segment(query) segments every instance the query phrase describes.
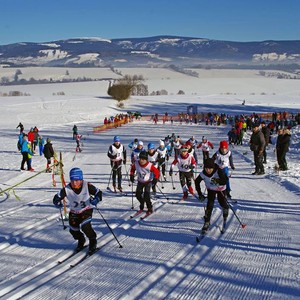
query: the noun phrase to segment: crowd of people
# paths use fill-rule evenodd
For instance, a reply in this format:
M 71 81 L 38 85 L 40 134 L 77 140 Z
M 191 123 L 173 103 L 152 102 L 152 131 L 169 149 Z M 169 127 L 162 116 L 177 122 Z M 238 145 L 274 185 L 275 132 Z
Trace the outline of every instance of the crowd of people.
M 34 171 L 34 168 L 32 166 L 33 156 L 36 154 L 42 156 L 43 154 L 46 159 L 46 172 L 51 172 L 51 164 L 54 163 L 54 150 L 50 138 L 44 139 L 44 137 L 40 134 L 39 130 L 36 126 L 31 128 L 26 134 L 24 131 L 24 125 L 20 122 L 16 128 L 20 130 L 17 145 L 18 150 L 21 152 L 22 156 L 21 166 L 21 170 L 25 170 L 25 164 L 28 171 Z
M 255 113 L 247 117 L 243 115 L 232 118 L 221 114 L 216 120 L 216 114 L 210 114 L 213 119 L 226 124 L 230 122 L 232 127 L 228 133 L 228 140 L 219 140 L 218 149 L 213 152 L 215 148 L 212 142 L 204 135 L 199 142 L 194 135 L 185 140 L 174 133 L 160 139 L 157 146 L 151 141 L 146 145 L 143 141 L 136 138 L 126 146 L 122 144 L 121 136 L 114 136 L 111 143 L 108 147 L 107 155 L 111 168 L 112 192 L 123 192 L 123 181 L 122 166 L 125 166 L 126 174 L 132 185 L 136 182 L 135 196 L 139 203 L 139 209 L 137 215 L 143 213 L 146 206 L 146 217 L 154 212 L 152 201 L 156 196 L 158 181 L 161 185 L 165 182 L 171 182 L 175 190 L 173 175 L 178 175 L 178 182 L 182 191 L 182 201 L 186 200 L 189 194 L 201 201 L 207 200 L 202 231 L 204 234 L 209 228 L 216 197 L 223 211 L 223 225 L 225 226 L 229 211 L 229 200 L 231 200 L 231 189 L 230 180 L 232 172 L 235 168 L 233 156 L 230 146 L 234 147 L 245 143 L 244 135 L 248 130 L 252 131 L 249 143 L 250 150 L 253 151 L 255 168 L 253 175 L 261 175 L 265 174 L 264 166 L 267 162 L 267 148 L 270 143 L 274 144 L 278 165 L 278 169 L 284 171 L 288 169 L 286 158 L 291 137 L 290 128 L 285 126 L 285 122 L 280 122 L 277 128 L 277 119 L 267 122 Z M 70 208 L 69 217 L 70 232 L 77 242 L 76 252 L 84 248 L 87 236 L 89 240 L 89 252 L 93 253 L 97 248 L 96 233 L 91 224 L 93 208 L 102 200 L 102 191 L 83 179 L 83 171 L 77 167 L 70 170 L 70 183 L 56 194 L 53 199 L 53 203 L 58 207 L 62 207 L 64 198 L 68 199 Z M 16 127 L 20 129 L 18 147 L 22 155 L 21 169 L 25 170 L 25 162 L 29 171 L 33 171 L 32 164 L 32 157 L 39 148 L 39 155 L 44 154 L 47 161 L 46 171 L 50 170 L 54 153 L 53 147 L 49 138 L 44 142 L 37 127 L 31 128 L 28 134 L 24 133 L 24 127 L 21 123 Z M 77 143 L 76 151 L 81 151 L 80 142 L 81 136 L 76 125 L 73 125 L 73 138 Z M 128 162 L 131 165 L 128 172 L 126 167 Z M 206 189 L 200 187 L 203 180 Z M 165 121 L 169 120 L 169 116 L 165 116 Z M 202 156 L 201 163 L 198 156 Z M 212 121 L 206 121 L 207 125 Z

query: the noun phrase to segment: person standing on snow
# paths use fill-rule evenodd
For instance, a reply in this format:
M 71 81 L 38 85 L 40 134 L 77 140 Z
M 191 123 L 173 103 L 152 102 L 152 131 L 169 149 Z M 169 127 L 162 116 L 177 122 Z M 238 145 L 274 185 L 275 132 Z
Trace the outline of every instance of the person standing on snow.
M 213 158 L 207 158 L 204 163 L 204 168 L 202 172 L 198 176 L 195 181 L 195 187 L 199 196 L 200 201 L 204 201 L 205 197 L 202 193 L 200 185 L 201 181 L 204 181 L 207 191 L 207 205 L 204 218 L 205 222 L 202 231 L 203 234 L 209 229 L 212 212 L 214 207 L 214 203 L 216 195 L 219 203 L 223 210 L 223 225 L 225 224 L 228 216 L 229 210 L 229 206 L 224 193 L 226 189 L 226 185 L 228 178 L 224 172 L 216 165 Z
M 85 236 L 89 239 L 89 255 L 95 252 L 97 248 L 97 236 L 91 224 L 93 211 L 93 206 L 96 206 L 102 199 L 102 191 L 83 179 L 83 171 L 79 168 L 76 167 L 71 169 L 69 174 L 70 178 L 70 183 L 56 194 L 53 199 L 53 203 L 56 207 L 61 208 L 63 207 L 63 199 L 67 197 L 70 209 L 69 214 L 69 220 L 70 232 L 74 239 L 78 241 L 75 251 L 78 252 L 82 250 L 86 241 Z
M 145 202 L 147 207 L 147 215 L 153 214 L 153 208 L 150 196 L 150 191 L 152 186 L 156 184 L 160 176 L 160 171 L 150 162 L 148 162 L 148 154 L 146 151 L 142 151 L 139 155 L 139 160 L 135 161 L 130 170 L 130 181 L 134 184 L 134 177 L 135 171 L 137 174 L 137 181 L 138 181 L 136 189 L 135 195 L 137 199 L 140 203 L 140 210 L 136 213 L 143 213 Z
M 24 129 L 24 127 L 22 123 L 20 121 L 18 125 L 16 128 L 16 129 L 19 128 L 20 132 L 20 134 L 23 133 Z
M 228 178 L 226 185 L 226 196 L 231 199 L 231 193 L 230 195 L 231 188 L 229 178 L 229 165 L 233 171 L 234 170 L 235 170 L 232 153 L 229 149 L 228 142 L 224 140 L 220 142 L 220 146 L 219 149 L 212 157 L 215 161 L 215 162 L 221 170 L 225 173 Z
M 32 160 L 31 158 L 33 154 L 32 150 L 31 149 L 31 145 L 28 141 L 28 136 L 25 134 L 23 137 L 22 143 L 21 146 L 22 159 L 21 166 L 21 170 L 25 170 L 24 165 L 27 164 L 27 170 L 30 171 L 34 171 L 34 170 L 31 165 Z
M 112 178 L 114 191 L 116 192 L 116 177 L 118 177 L 118 185 L 117 187 L 120 192 L 122 192 L 122 161 L 125 166 L 126 162 L 126 151 L 125 147 L 121 144 L 121 140 L 119 136 L 115 136 L 113 140 L 113 144 L 109 146 L 108 153 L 107 151 L 107 155 L 110 159 L 110 162 L 112 170 Z
M 191 154 L 188 153 L 188 147 L 184 144 L 181 148 L 181 153 L 177 158 L 176 156 L 174 160 L 172 163 L 170 168 L 169 175 L 172 176 L 173 174 L 173 166 L 178 165 L 180 183 L 183 191 L 183 200 L 187 199 L 188 195 L 188 191 L 189 192 L 194 195 L 194 191 L 192 187 L 193 170 L 196 166 L 196 162 L 194 158 Z
M 266 158 L 267 158 L 266 148 L 267 148 L 269 143 L 270 137 L 270 128 L 267 126 L 266 125 L 265 121 L 262 121 L 261 124 L 261 130 L 264 136 L 265 140 L 265 145 L 263 153 L 263 163 L 266 164 L 267 162 Z
M 45 143 L 43 151 L 44 157 L 45 157 L 47 161 L 46 168 L 46 172 L 49 173 L 52 171 L 50 167 L 51 163 L 52 156 L 53 158 L 54 156 L 54 151 L 50 138 L 47 138 L 46 141 L 46 145 Z
M 73 140 L 77 138 L 76 137 L 78 134 L 78 129 L 76 125 L 74 125 L 72 130 L 73 134 Z
M 80 146 L 80 141 L 82 137 L 82 135 L 78 134 L 76 136 L 76 152 L 82 152 L 82 150 Z
M 277 159 L 279 167 L 279 170 L 284 171 L 288 170 L 287 162 L 286 159 L 286 155 L 289 150 L 289 146 L 291 137 L 291 133 L 289 129 L 288 128 L 284 128 L 281 135 L 278 135 L 277 144 L 276 142 Z
M 202 149 L 203 159 L 203 164 L 205 160 L 209 158 L 209 152 L 210 148 L 212 149 L 214 148 L 212 143 L 209 141 L 207 139 L 204 135 L 202 138 L 202 142 L 198 144 L 197 149 L 201 148 Z
M 261 175 L 265 174 L 264 170 L 263 159 L 263 154 L 265 147 L 265 139 L 263 134 L 259 128 L 259 124 L 255 123 L 252 128 L 253 132 L 250 138 L 250 150 L 253 151 L 254 156 L 255 170 L 252 174 L 253 175 Z

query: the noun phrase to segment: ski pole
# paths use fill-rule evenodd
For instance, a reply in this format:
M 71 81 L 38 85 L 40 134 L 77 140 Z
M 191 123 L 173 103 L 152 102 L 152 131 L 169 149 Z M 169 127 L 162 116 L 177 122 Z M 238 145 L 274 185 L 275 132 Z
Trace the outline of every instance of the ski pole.
M 131 209 L 134 209 L 133 198 L 133 182 L 132 184 L 132 205 Z
M 174 191 L 176 189 L 174 185 L 174 183 L 173 176 L 171 174 L 171 177 L 172 187 Z
M 102 214 L 99 208 L 95 207 L 98 212 L 104 221 L 114 237 L 119 245 L 119 248 L 123 248 L 123 247 L 120 243 L 116 236 L 111 228 Z
M 167 200 L 169 200 L 169 196 L 168 198 L 165 193 L 163 193 L 161 189 L 157 186 L 157 187 L 160 192 L 166 199 Z
M 113 169 L 112 167 L 111 170 L 110 175 L 107 187 L 107 190 L 111 189 L 109 187 L 109 186 L 112 175 Z
M 60 208 L 60 213 L 61 219 L 62 221 L 63 229 L 64 231 L 67 227 L 64 223 L 64 219 L 62 214 L 62 210 L 60 206 L 59 210 Z
M 227 204 L 232 211 L 235 216 L 243 229 L 244 228 L 246 227 L 246 224 L 241 222 L 241 221 L 232 207 L 229 203 L 226 197 L 224 196 L 225 198 L 225 200 Z M 221 193 L 224 195 L 224 193 L 222 191 Z
M 129 186 L 131 186 L 131 184 L 128 172 L 126 164 L 125 165 L 125 169 L 128 182 Z

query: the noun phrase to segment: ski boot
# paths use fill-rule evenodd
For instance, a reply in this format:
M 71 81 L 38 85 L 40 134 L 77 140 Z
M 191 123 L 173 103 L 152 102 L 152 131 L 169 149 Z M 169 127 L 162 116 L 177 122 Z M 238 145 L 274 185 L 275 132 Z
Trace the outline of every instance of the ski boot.
M 186 200 L 188 197 L 188 192 L 185 192 L 184 191 L 183 196 L 182 200 Z
M 192 186 L 191 185 L 188 189 L 189 193 L 193 195 L 194 195 L 194 191 Z
M 210 223 L 209 222 L 205 222 L 202 228 L 201 233 L 202 235 L 206 234 L 206 233 L 209 229 Z
M 89 252 L 88 250 L 89 255 L 92 255 L 97 249 L 97 240 L 95 239 L 90 239 L 89 242 Z
M 78 244 L 75 250 L 77 252 L 81 251 L 84 247 L 84 245 L 86 241 L 87 240 L 83 237 L 82 237 L 78 239 Z

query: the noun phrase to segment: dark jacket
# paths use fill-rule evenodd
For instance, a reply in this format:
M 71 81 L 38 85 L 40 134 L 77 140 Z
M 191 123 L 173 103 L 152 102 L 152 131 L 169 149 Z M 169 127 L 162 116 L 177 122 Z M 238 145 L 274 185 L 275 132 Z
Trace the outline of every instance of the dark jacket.
M 54 156 L 54 150 L 52 144 L 49 142 L 48 142 L 44 145 L 44 149 L 43 152 L 46 159 L 49 159 Z
M 250 147 L 251 151 L 261 152 L 261 154 L 264 150 L 265 146 L 265 139 L 263 133 L 260 131 L 256 131 L 258 132 L 253 132 L 250 139 Z
M 291 135 L 289 134 L 282 134 L 284 135 L 279 135 L 277 140 L 276 147 L 277 151 L 286 152 L 290 151 L 289 150 L 289 147 Z
M 261 130 L 264 136 L 265 140 L 266 146 L 268 146 L 270 138 L 270 131 L 269 127 L 265 126 L 261 128 L 263 129 Z

